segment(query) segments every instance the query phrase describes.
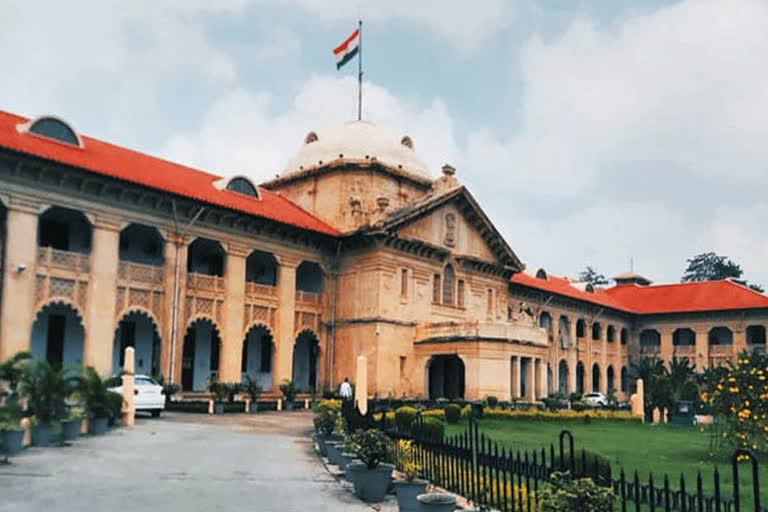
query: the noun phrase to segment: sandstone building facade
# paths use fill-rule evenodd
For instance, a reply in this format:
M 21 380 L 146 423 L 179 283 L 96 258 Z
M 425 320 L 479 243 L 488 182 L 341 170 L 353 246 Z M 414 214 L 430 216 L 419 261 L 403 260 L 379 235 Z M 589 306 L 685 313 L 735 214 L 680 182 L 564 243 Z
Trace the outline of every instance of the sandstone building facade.
M 381 395 L 539 398 L 554 391 L 627 391 L 629 361 L 644 354 L 688 356 L 700 368 L 734 357 L 741 349 L 765 350 L 768 298 L 732 281 L 655 285 L 635 273 L 617 276 L 615 287 L 597 288 L 539 271 L 528 271 L 448 164 L 435 179 L 416 155 L 414 141 L 359 120 L 334 130 L 307 133 L 299 151 L 280 175 L 257 186 L 244 176 L 221 177 L 80 135 L 63 120 L 47 116 L 32 120 L 0 111 L 0 360 L 22 349 L 58 364 L 88 364 L 107 375 L 120 369 L 122 348 L 135 346 L 137 372 L 170 377 L 187 392 L 203 391 L 212 377 L 237 382 L 249 374 L 273 393 L 282 380 L 293 379 L 301 390 L 335 385 L 353 373 L 357 355 L 367 355 L 369 389 Z

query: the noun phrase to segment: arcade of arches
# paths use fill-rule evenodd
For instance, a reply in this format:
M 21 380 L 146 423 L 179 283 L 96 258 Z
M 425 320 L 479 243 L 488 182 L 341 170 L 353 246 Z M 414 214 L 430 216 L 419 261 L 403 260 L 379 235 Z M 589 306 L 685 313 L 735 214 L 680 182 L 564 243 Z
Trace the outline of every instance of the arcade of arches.
M 13 136 L 0 146 L 0 361 L 23 349 L 56 365 L 93 365 L 102 375 L 119 371 L 125 347 L 135 347 L 137 372 L 163 375 L 190 393 L 205 391 L 212 377 L 231 382 L 250 377 L 274 397 L 282 380 L 292 379 L 300 392 L 338 384 L 354 374 L 357 355 L 368 357 L 368 390 L 381 396 L 484 397 L 538 399 L 552 392 L 629 391 L 628 361 L 646 354 L 670 360 L 673 355 L 690 357 L 699 369 L 733 359 L 741 350 L 765 351 L 768 322 L 768 298 L 731 281 L 654 286 L 640 275 L 617 276 L 616 285 L 602 289 L 527 268 L 448 164 L 434 177 L 418 157 L 413 140 L 406 133 L 392 137 L 371 123 L 348 123 L 335 130 L 296 137 L 302 148 L 277 177 L 258 186 L 196 171 L 146 154 L 138 165 L 134 153 L 114 144 L 85 144 L 77 149 L 78 160 L 54 161 L 15 115 L 0 116 L 0 129 Z M 682 294 L 670 310 L 659 306 L 659 289 Z M 121 162 L 119 181 L 103 162 Z M 162 171 L 164 186 L 146 178 Z

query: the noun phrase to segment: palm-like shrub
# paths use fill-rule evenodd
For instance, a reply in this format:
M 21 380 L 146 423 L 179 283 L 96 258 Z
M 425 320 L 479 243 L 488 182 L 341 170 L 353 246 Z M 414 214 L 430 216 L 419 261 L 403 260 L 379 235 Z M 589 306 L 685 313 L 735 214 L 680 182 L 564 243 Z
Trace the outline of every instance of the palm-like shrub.
M 65 401 L 71 394 L 77 390 L 79 380 L 72 368 L 57 368 L 45 361 L 39 360 L 26 363 L 20 377 L 19 386 L 21 395 L 26 397 L 28 401 L 28 408 L 34 415 L 39 424 L 48 424 L 52 421 L 66 416 L 66 406 Z
M 87 414 L 92 418 L 114 418 L 117 399 L 114 395 L 120 396 L 120 404 L 122 404 L 122 395 L 109 391 L 107 383 L 98 373 L 93 367 L 86 367 L 79 380 L 78 393 Z M 119 409 L 117 413 L 119 416 Z
M 286 402 L 293 402 L 297 393 L 294 382 L 291 380 L 285 380 L 278 386 Z
M 220 382 L 216 379 L 212 379 L 208 386 L 208 391 L 214 395 L 214 401 L 223 403 L 226 400 L 228 395 L 228 391 L 225 383 Z
M 7 388 L 7 392 L 11 395 L 15 394 L 16 392 L 26 365 L 31 358 L 31 354 L 26 351 L 22 351 L 15 354 L 9 359 L 4 362 L 0 363 L 0 381 L 6 382 Z
M 262 388 L 250 375 L 246 375 L 246 381 L 240 385 L 240 389 L 249 396 L 252 402 L 257 401 L 260 396 L 262 392 Z

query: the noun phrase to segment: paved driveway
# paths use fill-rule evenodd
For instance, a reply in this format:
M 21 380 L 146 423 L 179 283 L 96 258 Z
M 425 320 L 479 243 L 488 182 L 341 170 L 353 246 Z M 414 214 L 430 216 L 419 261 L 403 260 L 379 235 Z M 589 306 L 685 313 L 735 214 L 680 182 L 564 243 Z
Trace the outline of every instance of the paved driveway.
M 212 416 L 168 413 L 159 419 L 138 419 L 136 427 L 118 429 L 102 437 L 84 437 L 66 447 L 29 448 L 8 466 L 0 466 L 0 511 L 50 512 L 55 511 L 206 511 L 327 511 L 354 512 L 371 510 L 338 485 L 314 455 L 305 432 L 312 424 L 308 413 L 261 413 L 255 416 L 243 415 Z

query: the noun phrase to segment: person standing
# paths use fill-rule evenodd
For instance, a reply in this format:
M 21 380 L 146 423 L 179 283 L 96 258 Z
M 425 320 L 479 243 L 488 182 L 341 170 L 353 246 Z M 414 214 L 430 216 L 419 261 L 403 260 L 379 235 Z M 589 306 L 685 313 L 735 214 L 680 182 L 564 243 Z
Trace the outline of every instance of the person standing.
M 340 389 L 339 393 L 342 400 L 351 400 L 353 396 L 352 386 L 350 384 L 347 378 L 345 376 L 344 382 L 340 385 Z

